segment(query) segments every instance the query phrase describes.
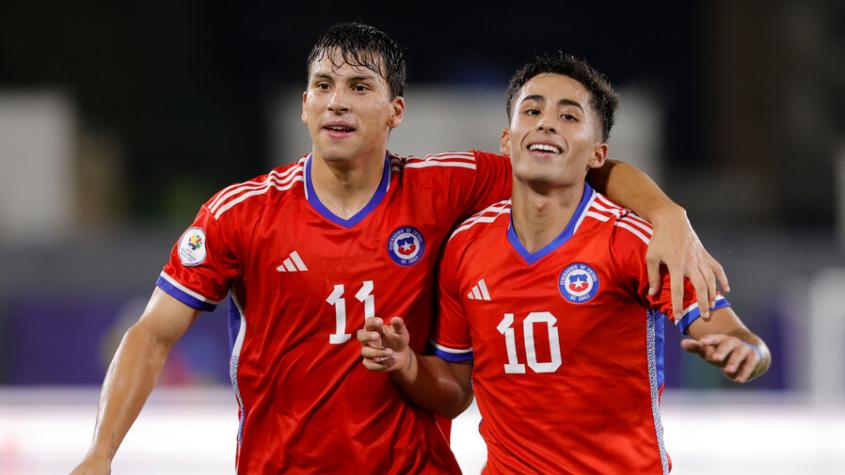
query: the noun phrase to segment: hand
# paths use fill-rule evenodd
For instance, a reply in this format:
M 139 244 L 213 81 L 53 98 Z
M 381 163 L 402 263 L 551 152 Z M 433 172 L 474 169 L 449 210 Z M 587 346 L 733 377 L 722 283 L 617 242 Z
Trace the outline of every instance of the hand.
M 366 319 L 364 328 L 357 332 L 357 337 L 362 346 L 361 352 L 364 366 L 373 371 L 391 372 L 409 369 L 412 362 L 413 352 L 409 346 L 409 334 L 402 317 L 395 317 L 391 320 L 390 325 L 385 325 L 381 318 L 371 317 Z
M 757 371 L 763 360 L 751 345 L 736 337 L 723 334 L 712 334 L 704 337 L 699 340 L 688 338 L 681 341 L 682 348 L 689 352 L 697 354 L 703 359 L 709 363 L 722 368 L 723 374 L 733 381 L 740 383 L 747 382 L 757 375 Z
M 654 221 L 654 232 L 646 256 L 649 285 L 649 295 L 656 295 L 661 287 L 660 264 L 665 264 L 670 274 L 672 306 L 675 319 L 681 317 L 683 309 L 684 277 L 689 278 L 696 292 L 698 304 L 702 318 L 709 319 L 711 309 L 714 305 L 716 297 L 716 279 L 724 291 L 730 292 L 729 282 L 722 266 L 706 251 L 687 218 L 686 213 L 682 208 L 674 208 L 663 212 Z
M 72 475 L 109 475 L 111 472 L 111 464 L 108 459 L 92 457 L 87 457 L 69 473 Z

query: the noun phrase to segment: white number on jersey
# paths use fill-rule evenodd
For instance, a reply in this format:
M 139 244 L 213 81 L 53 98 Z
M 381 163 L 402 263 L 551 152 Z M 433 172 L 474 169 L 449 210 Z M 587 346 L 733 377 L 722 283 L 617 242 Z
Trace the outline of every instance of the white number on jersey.
M 352 336 L 350 333 L 346 333 L 346 303 L 343 297 L 345 289 L 343 284 L 335 284 L 333 290 L 326 300 L 326 302 L 335 307 L 336 326 L 335 333 L 329 334 L 329 340 L 330 344 L 342 344 L 350 340 Z M 375 306 L 374 297 L 372 293 L 374 286 L 373 281 L 364 281 L 360 290 L 355 294 L 355 298 L 364 304 L 364 319 L 375 316 Z
M 556 318 L 549 312 L 530 312 L 523 322 L 524 343 L 528 366 L 536 373 L 550 373 L 556 371 L 561 365 L 561 356 L 559 340 L 556 324 Z M 514 314 L 507 312 L 497 327 L 498 331 L 504 335 L 508 361 L 504 366 L 505 374 L 522 374 L 526 372 L 525 365 L 518 362 L 515 333 L 512 327 L 514 320 Z M 545 323 L 548 333 L 551 361 L 539 363 L 537 360 L 534 337 L 534 327 L 535 323 Z

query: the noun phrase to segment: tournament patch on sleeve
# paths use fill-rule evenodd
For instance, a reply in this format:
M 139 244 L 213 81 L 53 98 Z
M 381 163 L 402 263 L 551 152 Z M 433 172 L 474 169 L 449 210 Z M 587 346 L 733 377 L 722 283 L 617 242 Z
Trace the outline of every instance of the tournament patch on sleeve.
M 207 247 L 205 231 L 201 228 L 197 227 L 191 227 L 185 232 L 180 240 L 178 248 L 178 255 L 182 264 L 189 267 L 197 266 L 203 263 L 207 256 Z

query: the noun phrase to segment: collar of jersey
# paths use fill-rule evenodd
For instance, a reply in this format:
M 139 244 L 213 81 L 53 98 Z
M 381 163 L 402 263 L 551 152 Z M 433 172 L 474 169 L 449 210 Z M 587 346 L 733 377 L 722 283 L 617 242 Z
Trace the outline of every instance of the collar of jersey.
M 532 265 L 550 253 L 564 245 L 574 234 L 578 224 L 590 201 L 593 194 L 593 189 L 585 182 L 584 188 L 581 199 L 576 209 L 565 228 L 557 237 L 544 247 L 533 253 L 529 252 L 524 246 L 517 235 L 513 223 L 513 212 L 510 213 L 510 221 L 507 233 L 508 240 L 514 248 L 529 265 Z
M 372 211 L 382 200 L 386 194 L 390 183 L 390 166 L 389 155 L 385 155 L 383 173 L 380 182 L 375 192 L 367 204 L 359 211 L 354 215 L 348 219 L 341 218 L 330 211 L 319 199 L 314 189 L 311 175 L 312 155 L 309 154 L 306 161 L 305 168 L 305 176 L 306 196 L 307 200 L 315 209 L 319 213 L 327 219 L 335 223 L 345 227 L 352 227 L 369 215 Z

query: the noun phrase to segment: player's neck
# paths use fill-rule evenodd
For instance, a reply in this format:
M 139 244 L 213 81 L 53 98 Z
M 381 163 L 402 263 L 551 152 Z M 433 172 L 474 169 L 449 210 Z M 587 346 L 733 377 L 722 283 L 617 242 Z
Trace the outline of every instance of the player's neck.
M 528 185 L 515 178 L 513 187 L 512 206 L 512 217 L 514 230 L 527 251 L 533 253 L 541 249 L 550 243 L 561 234 L 573 216 L 581 200 L 584 189 L 583 182 L 569 186 L 537 189 Z
M 339 218 L 348 219 L 365 207 L 375 193 L 381 180 L 384 168 L 385 151 L 377 151 L 369 156 L 346 160 L 333 160 L 322 158 L 316 153 L 312 154 L 311 179 L 314 189 L 321 203 Z

